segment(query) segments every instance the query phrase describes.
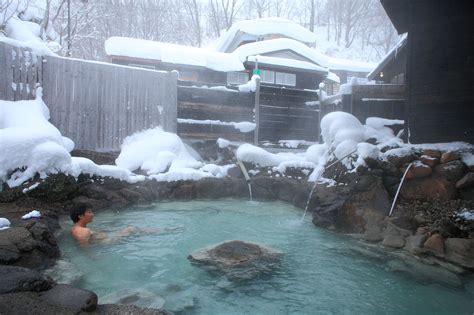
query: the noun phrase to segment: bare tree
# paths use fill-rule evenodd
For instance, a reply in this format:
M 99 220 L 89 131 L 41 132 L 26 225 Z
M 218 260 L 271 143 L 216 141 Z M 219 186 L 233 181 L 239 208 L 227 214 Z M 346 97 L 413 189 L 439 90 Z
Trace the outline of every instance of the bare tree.
M 187 0 L 183 3 L 185 3 L 186 12 L 187 12 L 190 18 L 191 22 L 192 30 L 195 36 L 195 44 L 196 46 L 201 47 L 202 43 L 202 39 L 201 16 L 201 5 L 196 2 L 198 1 L 194 0 Z
M 254 6 L 258 16 L 258 18 L 262 18 L 267 11 L 268 13 L 270 9 L 272 5 L 272 4 L 271 0 L 251 0 L 252 5 Z
M 212 25 L 216 35 L 220 37 L 220 29 L 229 29 L 232 25 L 236 17 L 240 11 L 245 2 L 237 0 L 209 0 L 210 18 L 210 22 Z

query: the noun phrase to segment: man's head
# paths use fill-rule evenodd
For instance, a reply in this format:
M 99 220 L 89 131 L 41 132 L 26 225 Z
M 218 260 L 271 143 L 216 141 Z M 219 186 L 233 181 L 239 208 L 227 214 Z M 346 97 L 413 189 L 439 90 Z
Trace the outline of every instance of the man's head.
M 92 221 L 94 215 L 92 211 L 92 206 L 89 204 L 83 203 L 79 203 L 81 204 L 78 204 L 71 210 L 70 215 L 71 220 L 75 223 L 76 223 L 82 220 L 86 224 Z

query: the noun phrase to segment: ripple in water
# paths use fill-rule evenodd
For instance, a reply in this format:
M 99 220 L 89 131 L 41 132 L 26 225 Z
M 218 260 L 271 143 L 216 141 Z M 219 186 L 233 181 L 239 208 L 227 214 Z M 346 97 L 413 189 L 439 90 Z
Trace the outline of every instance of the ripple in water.
M 114 234 L 129 225 L 151 229 L 161 229 L 161 233 L 146 233 L 130 236 L 110 245 L 97 244 L 85 249 L 78 248 L 69 235 L 70 222 L 63 222 L 65 232 L 60 235 L 59 240 L 64 262 L 52 274 L 74 285 L 92 290 L 99 295 L 99 303 L 122 301 L 144 307 L 162 306 L 171 311 L 192 314 L 423 314 L 472 314 L 474 308 L 473 283 L 471 279 L 463 288 L 451 287 L 426 278 L 417 279 L 392 266 L 399 266 L 381 253 L 375 252 L 344 236 L 316 228 L 309 219 L 301 220 L 302 211 L 284 203 L 234 200 L 202 201 L 157 203 L 151 208 L 133 208 L 118 212 L 113 209 L 96 213 L 91 228 Z M 186 257 L 196 249 L 233 239 L 262 243 L 284 253 L 281 265 L 270 277 L 266 276 L 243 282 L 236 283 L 222 277 L 212 275 L 190 263 Z M 80 277 L 72 276 L 71 269 L 75 270 Z

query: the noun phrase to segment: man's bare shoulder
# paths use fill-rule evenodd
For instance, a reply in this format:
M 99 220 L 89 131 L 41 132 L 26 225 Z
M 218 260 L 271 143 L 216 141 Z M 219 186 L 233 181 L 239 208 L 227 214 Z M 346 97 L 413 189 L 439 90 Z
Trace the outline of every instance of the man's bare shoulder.
M 89 228 L 85 227 L 77 226 L 73 226 L 71 230 L 71 233 L 73 237 L 80 241 L 86 240 L 87 241 L 88 241 L 92 234 L 92 232 Z

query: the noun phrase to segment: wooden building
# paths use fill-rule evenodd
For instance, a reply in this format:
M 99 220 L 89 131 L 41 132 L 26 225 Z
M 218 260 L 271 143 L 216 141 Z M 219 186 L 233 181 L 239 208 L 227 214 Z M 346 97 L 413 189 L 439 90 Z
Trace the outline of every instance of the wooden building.
M 367 75 L 367 79 L 377 81 L 378 83 L 391 84 L 405 84 L 405 77 L 407 57 L 407 52 L 406 48 L 407 38 L 405 33 L 398 43 L 392 48 L 375 68 Z
M 380 0 L 383 6 L 399 34 L 408 33 L 406 43 L 406 61 L 405 82 L 406 86 L 405 119 L 405 133 L 412 143 L 463 141 L 474 143 L 474 86 L 473 82 L 474 66 L 474 55 L 473 14 L 474 2 L 470 0 L 447 1 L 443 0 Z
M 338 82 L 337 76 L 328 76 L 329 70 L 325 67 L 320 65 L 320 60 L 314 57 L 311 49 L 298 41 L 285 38 L 269 40 L 264 42 L 252 42 L 241 46 L 231 53 L 214 51 L 199 48 L 131 38 L 113 37 L 106 40 L 106 52 L 111 63 L 167 71 L 177 70 L 179 74 L 179 80 L 199 85 L 222 86 L 235 86 L 247 83 L 257 68 L 261 78 L 261 85 L 266 86 L 299 90 L 318 89 L 320 83 L 326 80 Z

